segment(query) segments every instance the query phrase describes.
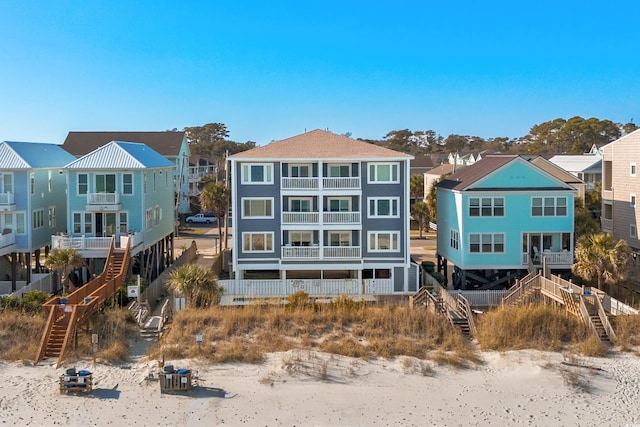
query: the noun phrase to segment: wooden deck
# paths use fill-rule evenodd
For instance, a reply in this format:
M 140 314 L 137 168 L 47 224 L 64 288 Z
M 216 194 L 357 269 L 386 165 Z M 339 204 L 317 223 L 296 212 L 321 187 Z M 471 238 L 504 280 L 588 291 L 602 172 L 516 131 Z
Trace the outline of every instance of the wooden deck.
M 122 249 L 116 249 L 113 238 L 104 270 L 101 274 L 91 281 L 64 297 L 55 297 L 43 304 L 42 308 L 48 312 L 48 318 L 40 344 L 40 348 L 35 360 L 35 364 L 39 363 L 44 357 L 58 357 L 56 368 L 60 366 L 65 357 L 66 352 L 75 345 L 77 328 L 91 317 L 90 316 L 101 308 L 109 298 L 113 297 L 124 284 L 129 262 L 129 247 Z

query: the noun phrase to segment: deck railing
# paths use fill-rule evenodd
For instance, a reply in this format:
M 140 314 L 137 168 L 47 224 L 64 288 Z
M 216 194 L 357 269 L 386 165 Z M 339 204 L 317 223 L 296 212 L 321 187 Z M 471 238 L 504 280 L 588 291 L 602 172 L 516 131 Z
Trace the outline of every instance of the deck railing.
M 318 189 L 319 185 L 318 186 L 319 181 L 317 177 L 305 178 L 296 178 L 282 177 L 281 180 L 281 188 L 285 190 L 307 190 Z
M 282 224 L 319 224 L 319 212 L 282 212 Z
M 70 236 L 60 236 L 54 235 L 52 238 L 52 249 L 61 249 L 74 248 L 78 250 L 108 250 L 111 244 L 112 237 L 88 237 L 82 236 L 78 237 Z
M 324 224 L 359 224 L 361 221 L 361 216 L 360 212 L 323 212 L 323 220 Z
M 15 244 L 15 233 L 12 231 L 8 233 L 0 235 L 0 248 L 6 247 Z
M 360 177 L 324 177 L 323 180 L 323 188 L 328 189 L 360 189 Z
M 358 246 L 324 246 L 323 249 L 323 257 L 332 259 L 337 258 L 360 258 L 361 254 L 361 248 Z
M 15 202 L 14 193 L 7 192 L 5 193 L 0 193 L 0 205 L 11 205 L 15 204 Z
M 303 291 L 314 297 L 344 295 L 356 295 L 360 294 L 362 289 L 357 279 L 289 279 L 285 280 L 277 279 L 248 279 L 244 280 L 223 280 L 218 282 L 224 289 L 226 295 L 246 296 L 268 298 L 285 297 L 299 291 Z
M 119 193 L 87 193 L 87 205 L 115 205 L 120 203 L 119 197 Z

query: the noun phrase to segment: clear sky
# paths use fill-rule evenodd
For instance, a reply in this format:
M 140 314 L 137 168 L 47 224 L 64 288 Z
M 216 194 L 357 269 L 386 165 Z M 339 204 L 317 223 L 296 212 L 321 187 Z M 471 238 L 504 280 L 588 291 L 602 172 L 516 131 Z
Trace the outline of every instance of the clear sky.
M 62 143 L 69 130 L 162 130 L 220 122 L 227 124 L 231 139 L 240 142 L 251 140 L 261 144 L 318 128 L 362 138 L 380 139 L 393 129 L 433 130 L 444 136 L 454 133 L 488 137 L 525 135 L 532 125 L 559 117 L 581 116 L 640 123 L 640 32 L 637 27 L 640 1 L 541 0 L 535 1 L 408 1 L 312 0 L 270 1 L 0 0 L 0 139 Z

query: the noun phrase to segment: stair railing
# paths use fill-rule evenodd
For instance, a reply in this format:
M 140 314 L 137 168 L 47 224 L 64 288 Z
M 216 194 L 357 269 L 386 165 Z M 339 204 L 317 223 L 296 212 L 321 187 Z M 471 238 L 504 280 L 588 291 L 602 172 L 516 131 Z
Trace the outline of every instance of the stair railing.
M 43 359 L 46 353 L 46 349 L 49 337 L 53 328 L 56 316 L 57 307 L 52 307 L 49 311 L 48 319 L 40 343 L 40 347 L 35 359 L 36 366 L 39 362 L 39 361 Z
M 613 343 L 616 337 L 615 332 L 607 316 L 599 297 L 596 294 L 595 300 L 595 304 L 597 308 L 599 317 L 609 341 Z
M 68 348 L 75 338 L 75 333 L 77 328 L 76 319 L 78 310 L 76 306 L 73 306 L 62 346 L 60 352 L 56 366 L 56 369 L 60 367 L 68 351 Z
M 599 337 L 599 334 L 596 327 L 593 322 L 591 318 L 587 307 L 586 306 L 584 298 L 579 294 L 579 311 L 578 313 L 583 322 L 584 322 L 595 335 Z
M 456 306 L 458 311 L 462 313 L 467 320 L 469 325 L 470 332 L 472 336 L 475 336 L 477 332 L 473 312 L 470 304 L 466 298 L 461 294 L 456 295 Z

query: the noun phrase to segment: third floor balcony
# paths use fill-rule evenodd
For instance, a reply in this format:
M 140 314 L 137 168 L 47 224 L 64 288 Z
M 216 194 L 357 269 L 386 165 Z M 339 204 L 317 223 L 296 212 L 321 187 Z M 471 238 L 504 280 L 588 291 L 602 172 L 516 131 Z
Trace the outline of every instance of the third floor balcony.
M 121 205 L 120 198 L 118 193 L 87 193 L 86 211 L 107 211 L 111 210 L 116 211 L 120 209 Z
M 283 177 L 281 180 L 281 188 L 284 190 L 318 190 L 322 189 L 333 190 L 358 190 L 361 188 L 360 177 L 299 177 L 295 178 L 291 177 Z
M 0 211 L 12 211 L 16 209 L 15 202 L 14 194 L 11 192 L 7 192 L 3 193 L 0 193 Z

